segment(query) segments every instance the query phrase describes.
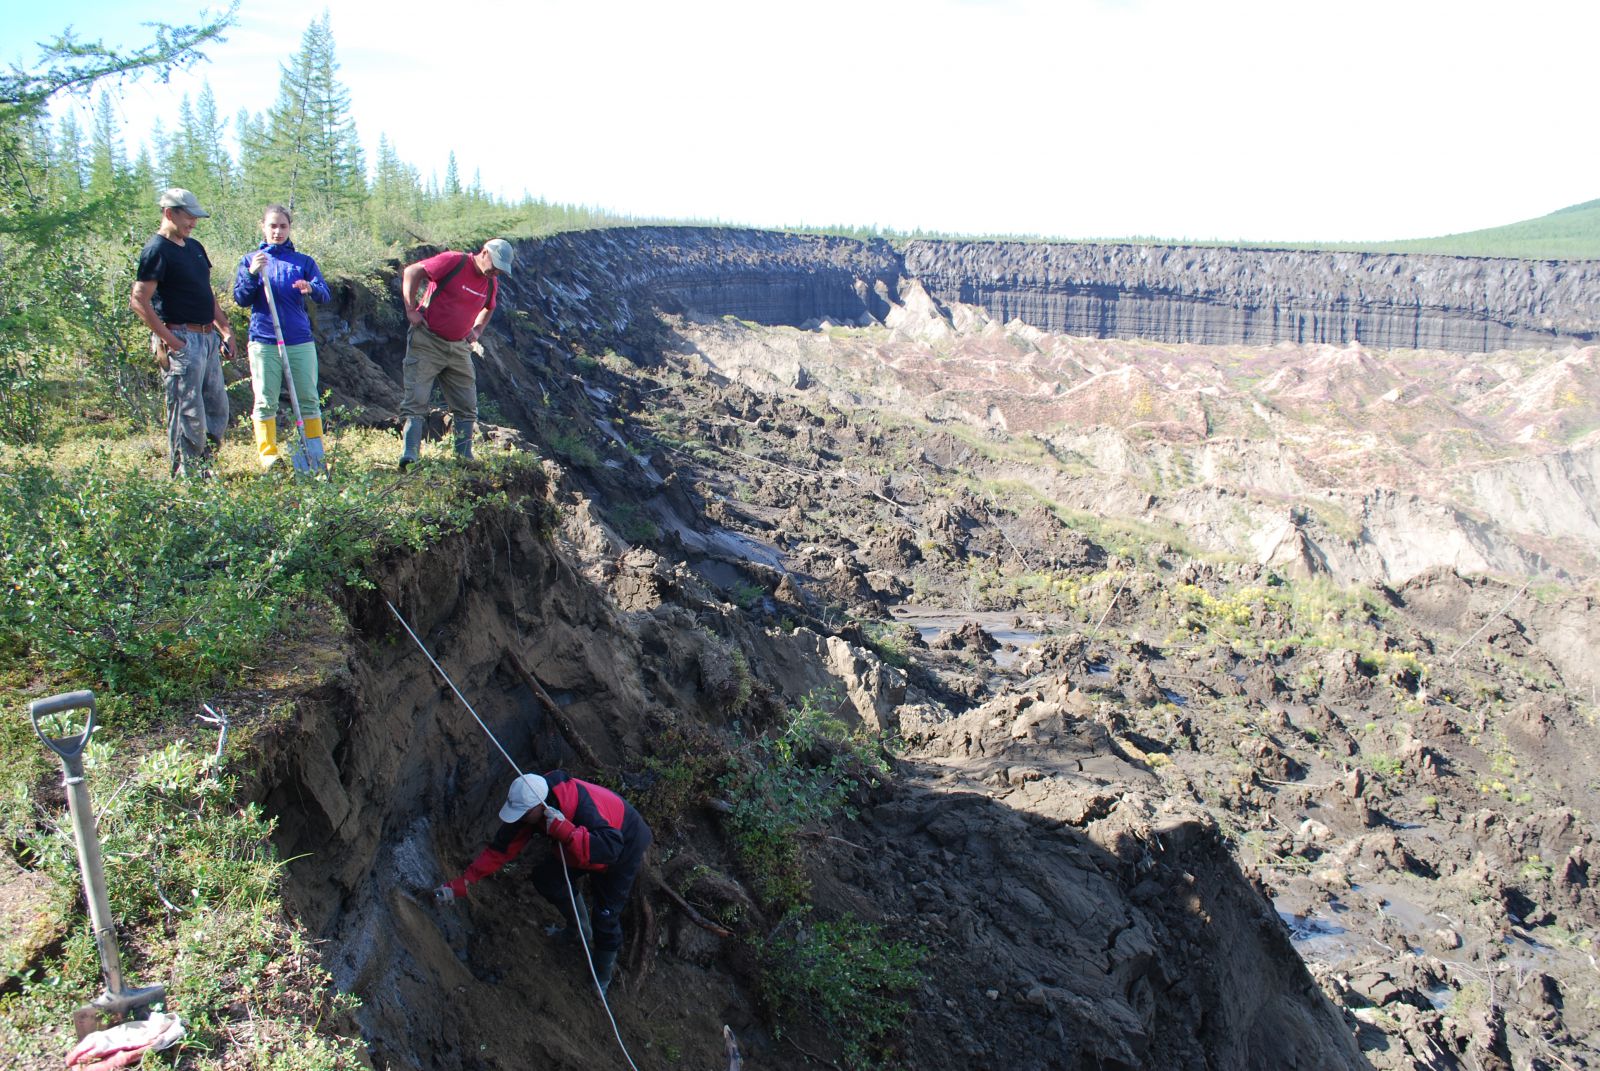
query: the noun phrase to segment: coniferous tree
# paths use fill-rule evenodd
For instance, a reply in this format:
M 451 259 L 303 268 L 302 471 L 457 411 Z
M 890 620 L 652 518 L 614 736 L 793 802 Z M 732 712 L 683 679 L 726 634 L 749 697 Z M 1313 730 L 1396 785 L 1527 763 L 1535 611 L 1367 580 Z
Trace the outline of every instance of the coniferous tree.
M 119 393 L 135 416 L 142 410 L 138 393 L 153 385 L 147 352 L 128 325 L 126 271 L 127 197 L 132 179 L 108 94 L 102 92 L 85 154 L 76 121 L 62 121 L 59 140 L 52 140 L 46 109 L 59 94 L 81 93 L 147 72 L 164 73 L 202 58 L 200 48 L 217 39 L 234 18 L 236 7 L 200 27 L 155 25 L 151 43 L 128 51 L 79 40 L 68 31 L 42 47 L 40 61 L 31 68 L 13 67 L 0 76 L 0 439 L 25 442 L 37 435 L 48 382 L 65 366 L 90 355 L 95 380 Z M 97 242 L 120 243 L 115 266 L 92 250 Z M 67 382 L 82 382 L 84 370 L 75 366 Z
M 370 204 L 374 214 L 375 233 L 381 238 L 408 237 L 415 241 L 415 236 L 409 224 L 421 214 L 423 197 L 416 168 L 404 162 L 386 135 L 380 135 L 373 175 Z
M 348 91 L 338 80 L 329 16 L 326 12 L 306 29 L 299 52 L 282 68 L 278 97 L 266 118 L 264 139 L 252 183 L 257 190 L 272 186 L 291 208 L 312 200 L 314 209 L 332 213 L 361 207 L 366 191 L 364 161 L 351 111 Z
M 87 187 L 88 175 L 88 165 L 83 142 L 83 135 L 73 111 L 69 110 L 60 119 L 57 148 L 53 156 L 54 171 L 57 189 L 65 204 L 80 205 Z
M 275 181 L 268 166 L 269 144 L 265 120 L 261 114 L 241 109 L 234 120 L 240 146 L 237 172 L 236 191 L 249 201 L 268 200 L 283 200 L 285 195 L 279 192 L 267 193 Z
M 207 81 L 203 86 L 194 108 L 190 111 L 186 95 L 181 106 L 182 126 L 173 139 L 183 145 L 184 179 L 174 182 L 195 192 L 202 204 L 223 202 L 232 189 L 232 162 L 223 144 L 226 133 L 226 121 L 219 117 L 214 93 Z
M 89 157 L 89 175 L 88 190 L 91 197 L 97 199 L 115 198 L 123 191 L 128 167 L 109 92 L 102 90 L 94 110 Z
M 146 146 L 141 145 L 139 152 L 125 180 L 126 193 L 136 200 L 154 199 L 156 192 L 164 186 L 158 181 L 157 170 L 149 150 Z
M 166 126 L 158 116 L 153 123 L 147 142 L 154 164 L 158 186 L 164 188 L 175 184 L 171 179 L 172 172 L 169 166 L 174 151 L 173 138 L 167 133 Z
M 452 201 L 460 199 L 462 192 L 456 158 L 453 150 L 449 152 L 443 190 L 444 197 Z
M 175 131 L 169 136 L 164 136 L 158 152 L 162 174 L 168 185 L 191 188 L 195 166 L 192 138 L 189 134 L 194 121 L 190 98 L 185 93 L 180 100 L 178 120 Z

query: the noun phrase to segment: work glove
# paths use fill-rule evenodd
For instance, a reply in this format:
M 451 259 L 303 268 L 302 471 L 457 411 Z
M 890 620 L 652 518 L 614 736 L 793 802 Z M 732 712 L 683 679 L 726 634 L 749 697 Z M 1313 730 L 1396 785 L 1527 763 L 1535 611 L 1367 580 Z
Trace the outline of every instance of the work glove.
M 575 827 L 560 810 L 547 805 L 545 818 L 547 835 L 563 843 L 569 839 Z
M 436 888 L 434 894 L 436 901 L 442 904 L 447 904 L 459 899 L 465 899 L 467 895 L 465 878 L 457 878 Z

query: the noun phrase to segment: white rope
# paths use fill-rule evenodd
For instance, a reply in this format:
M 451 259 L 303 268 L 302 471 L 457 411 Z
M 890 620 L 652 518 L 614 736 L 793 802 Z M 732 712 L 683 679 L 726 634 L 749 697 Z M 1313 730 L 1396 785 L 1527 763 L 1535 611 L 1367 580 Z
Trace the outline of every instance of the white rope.
M 590 975 L 612 1028 L 617 1044 L 630 1068 L 639 1071 L 622 1039 L 618 1025 L 610 1008 L 605 990 L 601 988 L 587 939 L 578 921 L 579 912 L 576 894 L 562 848 L 558 844 L 556 853 L 561 865 L 580 945 L 583 949 Z M 415 643 L 515 771 L 519 778 L 525 775 L 446 672 L 434 658 L 406 620 L 390 601 L 386 600 L 385 604 Z
M 579 942 L 584 952 L 587 965 L 593 982 L 611 1026 L 618 1045 L 629 1066 L 634 1071 L 638 1071 L 622 1039 L 618 1025 L 610 1008 L 605 990 L 601 988 L 587 939 L 578 920 L 579 916 L 576 895 L 562 849 L 558 846 L 557 855 L 561 860 L 564 878 L 573 912 L 573 924 L 576 928 Z
M 516 772 L 519 778 L 524 775 L 523 770 L 519 767 L 448 675 L 435 659 L 392 603 L 386 600 L 386 605 L 428 660 L 438 672 L 508 762 Z

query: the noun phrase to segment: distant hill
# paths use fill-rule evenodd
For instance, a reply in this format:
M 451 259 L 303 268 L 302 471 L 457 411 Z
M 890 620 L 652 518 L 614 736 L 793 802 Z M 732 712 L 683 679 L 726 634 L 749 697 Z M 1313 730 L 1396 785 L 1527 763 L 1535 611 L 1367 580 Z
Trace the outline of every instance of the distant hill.
M 1600 259 L 1600 200 L 1590 200 L 1537 218 L 1492 228 L 1437 237 L 1393 242 L 1369 243 L 1336 247 L 1376 252 L 1431 253 L 1464 256 L 1509 257 L 1531 259 Z

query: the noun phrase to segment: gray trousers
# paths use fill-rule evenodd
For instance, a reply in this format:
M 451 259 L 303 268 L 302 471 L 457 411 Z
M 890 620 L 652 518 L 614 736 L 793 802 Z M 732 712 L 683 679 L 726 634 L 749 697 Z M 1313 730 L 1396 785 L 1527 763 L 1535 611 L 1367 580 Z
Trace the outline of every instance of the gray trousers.
M 199 475 L 209 454 L 208 436 L 219 443 L 228 425 L 229 409 L 220 356 L 221 339 L 215 331 L 195 332 L 180 326 L 171 329 L 184 344 L 182 351 L 168 354 L 169 366 L 164 375 L 169 452 L 172 475 Z

